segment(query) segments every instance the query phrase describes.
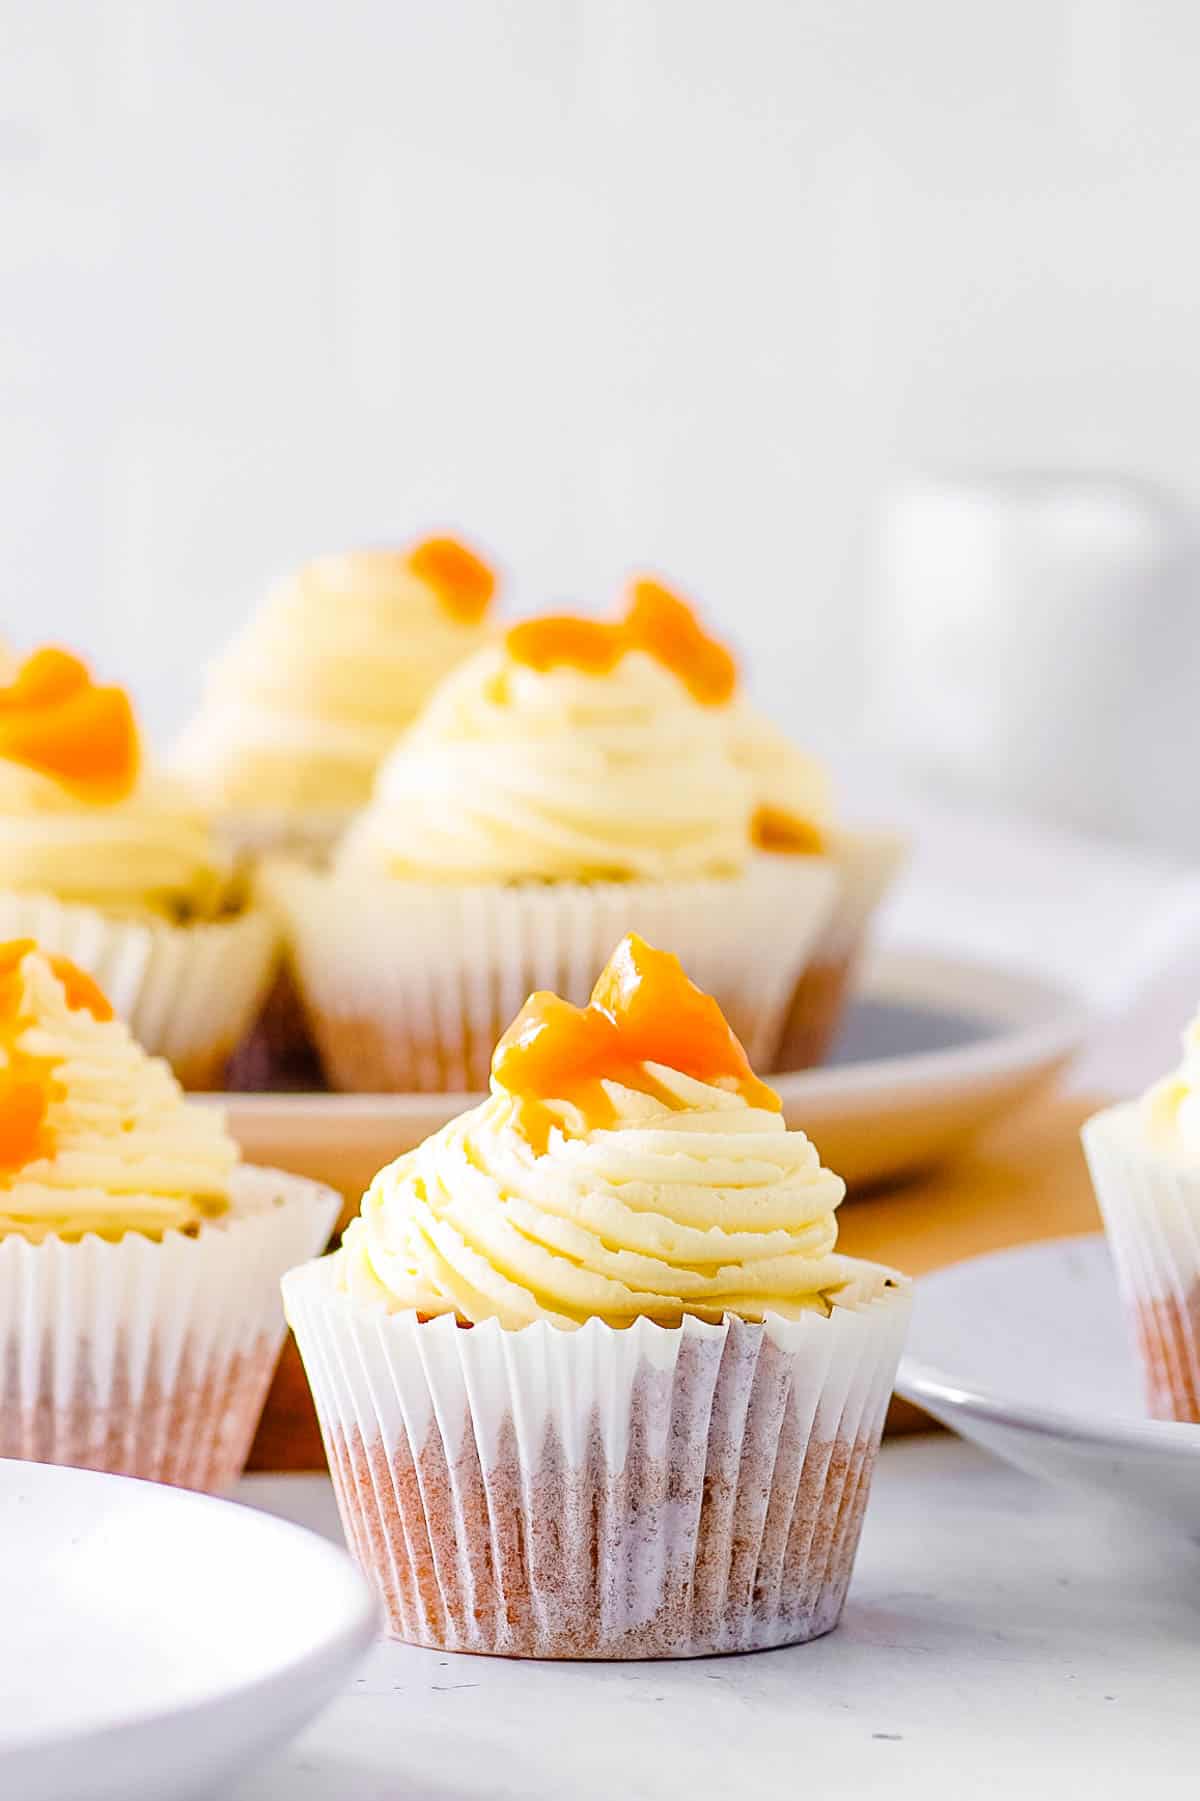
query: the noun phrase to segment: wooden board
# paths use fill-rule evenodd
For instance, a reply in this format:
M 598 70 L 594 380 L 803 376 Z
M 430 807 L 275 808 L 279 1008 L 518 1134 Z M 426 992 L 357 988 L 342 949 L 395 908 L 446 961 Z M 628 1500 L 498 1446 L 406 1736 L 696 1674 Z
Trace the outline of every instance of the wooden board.
M 979 1138 L 960 1159 L 927 1177 L 898 1188 L 850 1200 L 841 1208 L 839 1247 L 850 1254 L 886 1261 L 914 1275 L 1009 1245 L 1095 1231 L 1100 1223 L 1079 1141 L 1079 1126 L 1101 1102 L 1050 1096 L 1013 1115 Z M 289 1338 L 271 1391 L 249 1465 L 260 1470 L 308 1470 L 325 1467 L 313 1406 L 294 1344 Z M 898 1401 L 889 1416 L 889 1430 L 910 1430 L 930 1424 L 916 1409 Z

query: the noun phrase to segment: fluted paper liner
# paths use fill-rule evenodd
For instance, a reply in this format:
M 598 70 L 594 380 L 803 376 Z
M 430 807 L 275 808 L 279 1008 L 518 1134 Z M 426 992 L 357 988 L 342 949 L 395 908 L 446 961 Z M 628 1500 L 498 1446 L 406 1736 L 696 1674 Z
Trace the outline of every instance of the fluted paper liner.
M 224 1067 L 258 1015 L 273 976 L 279 939 L 278 929 L 268 910 L 256 907 L 226 919 L 175 924 L 165 920 L 127 917 L 81 903 L 62 902 L 48 895 L 0 891 L 0 940 L 30 937 L 46 951 L 69 957 L 95 978 L 116 1011 L 148 1053 L 167 1057 L 185 1088 L 200 1089 L 220 1086 Z
M 823 1061 L 843 1016 L 874 916 L 904 860 L 908 842 L 899 834 L 879 830 L 838 833 L 831 850 L 838 876 L 838 891 L 831 913 L 796 984 L 781 1031 L 776 1067 L 788 1071 L 813 1067 Z
M 135 1232 L 110 1242 L 91 1234 L 75 1242 L 50 1237 L 35 1245 L 13 1235 L 0 1240 L 0 1456 L 77 1466 L 214 1491 L 227 1487 L 241 1475 L 286 1330 L 278 1291 L 280 1276 L 300 1258 L 317 1255 L 327 1242 L 341 1199 L 320 1184 L 273 1170 L 245 1167 L 234 1178 L 231 1213 L 190 1235 L 172 1230 L 158 1240 Z
M 287 862 L 265 868 L 262 893 L 280 908 L 297 977 L 327 1074 L 335 1087 L 352 1091 L 470 1092 L 486 1089 L 494 1045 L 532 990 L 547 989 L 583 1006 L 617 942 L 631 929 L 676 954 L 693 981 L 716 997 L 755 1066 L 770 1067 L 792 991 L 833 905 L 836 879 L 832 863 L 820 858 L 786 859 L 763 856 L 741 876 L 688 882 L 431 886 L 379 877 L 325 876 Z
M 1095 1115 L 1083 1128 L 1083 1142 L 1117 1272 L 1122 1298 L 1142 1367 L 1148 1412 L 1155 1418 L 1200 1424 L 1200 1167 L 1152 1145 L 1135 1102 Z
M 424 1646 L 502 1655 L 563 1658 L 683 1657 L 801 1642 L 832 1629 L 840 1616 L 910 1305 L 907 1282 L 862 1307 L 787 1322 L 706 1324 L 690 1318 L 673 1330 L 642 1320 L 621 1331 L 594 1320 L 575 1333 L 540 1323 L 512 1333 L 492 1321 L 464 1330 L 449 1315 L 429 1321 L 352 1301 L 336 1289 L 336 1263 L 327 1258 L 284 1279 L 285 1304 L 312 1386 L 348 1542 L 382 1597 L 392 1635 Z

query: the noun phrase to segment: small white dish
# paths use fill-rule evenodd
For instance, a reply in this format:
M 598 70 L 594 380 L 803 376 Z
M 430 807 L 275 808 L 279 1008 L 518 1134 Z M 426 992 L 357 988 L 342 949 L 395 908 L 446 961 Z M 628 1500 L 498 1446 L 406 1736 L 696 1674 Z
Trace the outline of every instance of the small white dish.
M 339 1689 L 374 1635 L 376 1609 L 365 1583 L 345 1552 L 301 1528 L 233 1503 L 145 1482 L 55 1466 L 0 1460 L 0 1794 L 25 1801 L 178 1801 L 228 1780 L 268 1749 L 289 1737 Z
M 825 1161 L 855 1188 L 889 1180 L 935 1164 L 978 1129 L 1047 1085 L 1082 1044 L 1090 1024 L 1080 999 L 1035 976 L 925 953 L 886 951 L 872 957 L 829 1063 L 817 1069 L 771 1075 L 789 1124 L 809 1133 Z M 326 1181 L 356 1203 L 367 1183 L 386 1162 L 417 1144 L 480 1097 L 464 1094 L 331 1095 L 220 1095 L 246 1158 Z
M 1082 1488 L 1148 1512 L 1200 1537 L 1200 1426 L 1152 1420 L 1145 1415 L 1135 1357 L 1127 1336 L 1108 1250 L 1102 1234 L 1027 1245 L 965 1261 L 919 1280 L 910 1339 L 897 1376 L 897 1392 L 949 1427 L 1028 1472 Z

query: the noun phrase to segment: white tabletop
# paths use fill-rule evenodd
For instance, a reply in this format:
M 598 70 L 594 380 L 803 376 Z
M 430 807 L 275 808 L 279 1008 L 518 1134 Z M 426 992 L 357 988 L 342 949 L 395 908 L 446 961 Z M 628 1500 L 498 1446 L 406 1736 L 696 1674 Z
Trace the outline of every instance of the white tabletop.
M 357 1680 L 295 1743 L 226 1797 L 226 1801 L 557 1801 L 734 1801 L 919 1794 L 923 1801 L 964 1801 L 1016 1793 L 1071 1797 L 1063 1782 L 1083 1783 L 1089 1801 L 1138 1793 L 1154 1801 L 1197 1793 L 1200 1732 L 1200 1549 L 1024 1477 L 948 1436 L 932 1435 L 884 1445 L 846 1614 L 838 1632 L 811 1645 L 741 1657 L 658 1664 L 536 1664 L 438 1654 L 388 1643 L 377 1646 Z M 336 1536 L 339 1531 L 329 1483 L 317 1477 L 251 1477 L 241 1497 Z

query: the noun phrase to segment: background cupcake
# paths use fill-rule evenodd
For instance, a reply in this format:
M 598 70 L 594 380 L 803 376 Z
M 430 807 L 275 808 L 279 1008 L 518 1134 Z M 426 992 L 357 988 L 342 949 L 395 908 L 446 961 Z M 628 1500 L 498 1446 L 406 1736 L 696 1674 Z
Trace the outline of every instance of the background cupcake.
M 165 1062 L 145 1056 L 90 977 L 72 964 L 19 941 L 0 946 L 0 1456 L 78 1465 L 202 1488 L 227 1487 L 243 1467 L 283 1338 L 278 1277 L 299 1256 L 315 1254 L 328 1238 L 339 1200 L 330 1190 L 277 1172 L 242 1168 L 219 1110 L 186 1100 Z
M 781 856 L 818 855 L 832 860 L 838 874 L 837 898 L 826 924 L 800 977 L 785 1019 L 774 1067 L 787 1070 L 808 1068 L 823 1061 L 846 1008 L 873 917 L 905 857 L 905 841 L 900 834 L 882 829 L 848 829 L 837 821 L 829 778 L 822 765 L 743 699 L 731 711 L 731 740 L 734 758 L 750 779 L 756 796 L 752 830 L 757 846 Z
M 675 943 L 760 1062 L 770 1064 L 792 990 L 834 901 L 836 870 L 823 856 L 783 857 L 757 852 L 752 837 L 754 791 L 729 746 L 728 715 L 736 678 L 732 658 L 674 601 L 620 624 L 553 616 L 519 624 L 450 677 L 380 770 L 371 804 L 345 837 L 331 875 L 281 864 L 266 871 L 263 890 L 279 906 L 327 1074 L 337 1088 L 475 1090 L 485 1087 L 494 1040 L 531 988 L 546 987 L 584 1003 L 611 944 L 629 928 Z
M 844 1190 L 801 1133 L 791 1132 L 712 1001 L 689 984 L 676 960 L 634 939 L 621 944 L 586 1010 L 536 994 L 497 1049 L 491 1097 L 380 1174 L 338 1254 L 287 1276 L 284 1297 L 312 1385 L 350 1545 L 380 1590 L 394 1635 L 441 1648 L 544 1657 L 684 1656 L 797 1642 L 831 1629 L 840 1617 L 909 1306 L 908 1284 L 888 1271 L 837 1255 L 834 1213 Z
M 276 587 L 213 669 L 202 706 L 175 746 L 172 764 L 192 781 L 238 849 L 293 848 L 319 856 L 329 848 L 350 815 L 367 801 L 377 765 L 444 675 L 484 642 L 496 577 L 486 563 L 455 539 L 435 536 L 404 550 L 369 549 L 319 558 Z
M 1083 1141 L 1143 1371 L 1148 1411 L 1153 1417 L 1200 1424 L 1200 1022 L 1197 1018 L 1186 1031 L 1182 1067 L 1136 1102 L 1109 1108 L 1086 1122 Z
M 42 649 L 27 658 L 0 689 L 0 938 L 34 937 L 46 948 L 69 956 L 94 976 L 148 1049 L 167 1056 L 186 1087 L 215 1086 L 233 1050 L 257 1014 L 274 966 L 278 934 L 266 910 L 243 906 L 234 890 L 230 857 L 216 845 L 205 815 L 185 787 L 147 766 L 130 701 L 120 688 L 94 684 L 83 662 L 59 649 Z

